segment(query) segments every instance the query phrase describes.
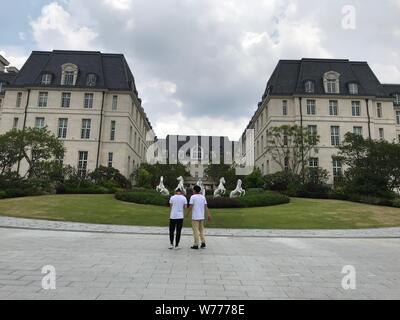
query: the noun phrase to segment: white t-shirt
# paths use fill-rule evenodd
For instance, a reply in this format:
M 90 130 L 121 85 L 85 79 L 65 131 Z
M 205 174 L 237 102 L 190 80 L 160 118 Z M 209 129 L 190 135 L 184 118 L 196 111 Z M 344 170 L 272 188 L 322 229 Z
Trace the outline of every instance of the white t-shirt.
M 192 220 L 198 221 L 199 220 L 205 220 L 205 205 L 207 205 L 207 203 L 206 199 L 203 195 L 199 194 L 194 194 L 190 199 L 190 200 L 189 204 L 193 206 L 192 209 Z
M 184 208 L 186 204 L 187 206 L 187 200 L 185 196 L 181 195 L 175 195 L 170 198 L 170 204 L 172 204 L 171 212 L 170 217 L 172 219 L 183 219 L 184 217 Z

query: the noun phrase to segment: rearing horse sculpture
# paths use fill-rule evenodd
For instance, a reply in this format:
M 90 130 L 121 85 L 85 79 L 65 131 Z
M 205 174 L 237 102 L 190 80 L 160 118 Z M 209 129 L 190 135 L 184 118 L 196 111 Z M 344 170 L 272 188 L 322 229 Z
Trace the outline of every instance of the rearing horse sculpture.
M 225 186 L 224 185 L 226 182 L 223 176 L 220 180 L 220 183 L 218 187 L 215 191 L 214 194 L 214 198 L 221 197 L 225 194 L 226 190 Z
M 163 183 L 163 179 L 164 179 L 162 175 L 160 179 L 160 184 L 156 187 L 156 191 L 157 191 L 163 195 L 168 196 L 170 195 L 169 191 L 165 187 Z
M 176 179 L 180 182 L 179 183 L 176 189 L 175 190 L 175 191 L 179 189 L 181 190 L 184 195 L 186 195 L 186 190 L 184 186 L 184 180 L 182 176 L 181 176 Z
M 231 192 L 230 197 L 230 198 L 234 198 L 243 196 L 245 195 L 245 191 L 242 187 L 242 180 L 239 179 L 237 185 L 236 189 Z

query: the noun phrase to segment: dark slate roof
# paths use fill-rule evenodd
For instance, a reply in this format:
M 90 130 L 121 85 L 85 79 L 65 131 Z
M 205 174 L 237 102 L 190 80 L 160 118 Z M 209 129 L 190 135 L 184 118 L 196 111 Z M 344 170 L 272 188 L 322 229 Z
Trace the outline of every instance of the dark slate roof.
M 382 84 L 384 91 L 385 89 L 386 94 L 391 95 L 396 94 L 400 94 L 400 84 Z
M 305 94 L 304 83 L 308 80 L 314 81 L 315 87 L 315 95 L 325 95 L 323 84 L 323 76 L 326 72 L 333 71 L 340 73 L 340 95 L 349 95 L 348 84 L 352 82 L 359 84 L 359 96 L 368 96 L 387 97 L 387 93 L 369 66 L 367 62 L 357 62 L 341 59 L 303 59 L 301 60 L 280 60 L 276 68 L 268 82 L 266 90 L 263 99 L 268 95 L 288 95 Z
M 2 90 L 0 93 L 1 94 L 5 93 L 4 92 L 5 87 L 6 87 L 11 84 L 17 74 L 16 73 L 12 73 L 0 72 L 0 82 L 3 83 Z
M 61 87 L 61 79 L 62 71 L 61 67 L 63 64 L 70 63 L 77 65 L 79 72 L 75 88 L 105 89 L 121 91 L 133 91 L 141 105 L 141 100 L 138 96 L 134 77 L 126 60 L 123 54 L 106 54 L 96 51 L 75 51 L 55 50 L 51 52 L 43 51 L 33 51 L 28 59 L 12 83 L 10 87 Z M 52 85 L 41 85 L 42 74 L 49 73 L 53 75 Z M 92 87 L 88 87 L 86 83 L 88 74 L 96 74 L 97 78 L 96 86 Z M 145 115 L 146 119 L 151 129 L 150 122 Z M 144 113 L 143 109 L 140 105 L 140 110 Z
M 100 52 L 90 51 L 60 51 L 56 50 L 51 52 L 37 51 L 33 51 L 25 64 L 11 85 L 16 87 L 27 86 L 41 86 L 41 76 L 45 73 L 50 73 L 53 75 L 52 86 L 60 86 L 61 80 L 61 67 L 63 64 L 70 63 L 77 65 L 79 70 L 78 78 L 75 87 L 82 88 L 87 88 L 86 79 L 87 75 L 93 73 L 97 75 L 97 82 L 95 88 L 117 90 L 125 90 L 137 93 L 133 76 L 123 54 L 104 54 Z

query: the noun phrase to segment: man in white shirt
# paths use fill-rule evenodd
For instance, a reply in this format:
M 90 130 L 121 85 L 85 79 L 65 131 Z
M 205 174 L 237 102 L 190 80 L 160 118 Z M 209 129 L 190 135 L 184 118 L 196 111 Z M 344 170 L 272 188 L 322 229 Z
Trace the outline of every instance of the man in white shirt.
M 206 198 L 201 194 L 201 188 L 198 186 L 194 186 L 194 195 L 190 198 L 189 207 L 189 214 L 191 211 L 192 217 L 192 226 L 194 237 L 194 244 L 191 249 L 199 250 L 199 239 L 201 242 L 201 248 L 204 249 L 206 248 L 206 244 L 204 234 L 204 227 L 205 213 L 207 211 L 208 221 L 211 221 L 211 217 L 210 213 L 208 209 Z
M 170 198 L 170 206 L 171 210 L 170 215 L 170 245 L 169 249 L 174 249 L 174 235 L 176 229 L 175 249 L 179 249 L 179 242 L 180 242 L 182 226 L 183 226 L 184 212 L 187 207 L 187 201 L 186 197 L 182 195 L 182 190 L 178 189 L 175 195 Z

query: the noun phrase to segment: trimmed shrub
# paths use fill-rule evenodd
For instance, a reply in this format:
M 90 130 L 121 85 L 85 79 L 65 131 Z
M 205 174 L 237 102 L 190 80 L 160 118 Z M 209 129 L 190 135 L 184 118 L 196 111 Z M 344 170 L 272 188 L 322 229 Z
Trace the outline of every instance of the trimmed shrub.
M 250 189 L 246 189 L 246 193 L 248 194 L 257 193 L 262 193 L 266 191 L 262 188 L 248 188 Z
M 77 186 L 65 185 L 61 185 L 57 187 L 57 194 L 110 194 L 114 193 L 114 191 L 102 186 L 94 185 L 86 185 L 75 187 Z
M 4 191 L 0 191 L 0 199 L 2 199 L 6 198 L 6 192 Z
M 235 199 L 232 199 L 228 197 L 218 197 L 220 198 L 207 197 L 207 201 L 209 209 L 210 208 L 240 208 L 241 206 L 239 202 Z
M 396 198 L 398 199 L 392 200 L 392 206 L 398 208 L 400 208 L 400 198 Z
M 158 192 L 154 189 L 145 188 L 141 187 L 134 187 L 130 190 L 133 192 L 138 192 L 153 193 L 157 193 L 158 195 Z
M 167 206 L 168 204 L 169 197 L 162 196 L 161 194 L 157 194 L 153 192 L 119 192 L 115 194 L 116 199 L 127 202 L 150 205 Z
M 287 196 L 282 194 L 271 192 L 266 192 L 264 193 L 256 193 L 244 196 L 245 197 L 236 198 L 236 199 L 240 205 L 240 207 L 258 207 L 271 206 L 283 204 L 286 204 L 290 202 L 290 198 Z

